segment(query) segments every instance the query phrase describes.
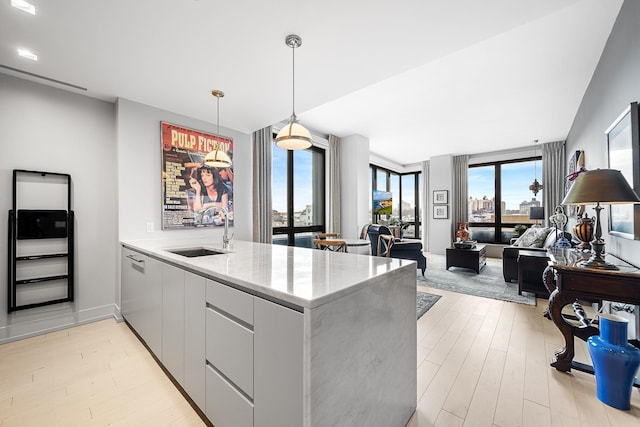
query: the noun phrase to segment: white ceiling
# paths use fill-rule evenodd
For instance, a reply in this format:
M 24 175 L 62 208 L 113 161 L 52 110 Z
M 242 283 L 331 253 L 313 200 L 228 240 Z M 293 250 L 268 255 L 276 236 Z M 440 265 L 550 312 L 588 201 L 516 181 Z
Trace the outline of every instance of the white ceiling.
M 411 164 L 441 154 L 468 154 L 526 146 L 535 138 L 543 142 L 565 139 L 623 0 L 325 0 L 321 1 L 269 0 L 61 0 L 57 1 L 31 0 L 38 10 L 35 17 L 10 7 L 7 0 L 0 5 L 0 64 L 86 88 L 86 92 L 0 68 L 0 72 L 19 76 L 109 101 L 120 97 L 214 123 L 216 119 L 216 103 L 209 91 L 220 88 L 226 95 L 220 102 L 220 125 L 247 133 L 287 119 L 291 113 L 292 51 L 283 43 L 286 34 L 300 34 L 304 42 L 296 52 L 296 111 L 302 124 L 323 134 L 332 133 L 341 137 L 358 134 L 369 138 L 372 152 L 400 164 Z M 40 58 L 34 63 L 16 55 L 17 47 L 30 48 Z

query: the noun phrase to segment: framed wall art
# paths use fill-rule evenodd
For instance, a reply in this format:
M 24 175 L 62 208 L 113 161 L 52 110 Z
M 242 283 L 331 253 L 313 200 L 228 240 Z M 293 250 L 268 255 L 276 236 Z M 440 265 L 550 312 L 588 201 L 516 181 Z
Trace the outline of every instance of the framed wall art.
M 215 135 L 165 122 L 161 122 L 161 135 L 162 163 L 161 167 L 162 229 L 181 229 L 199 227 L 222 226 L 223 222 L 222 216 L 216 207 L 227 207 L 229 222 L 232 225 L 233 215 L 233 174 L 232 167 L 216 167 L 205 164 L 204 160 L 207 155 L 215 150 L 221 150 L 232 160 L 233 142 L 231 138 Z
M 434 205 L 433 208 L 433 218 L 436 219 L 447 219 L 449 216 L 448 210 L 449 206 L 447 205 Z
M 568 173 L 565 182 L 565 195 L 568 193 L 578 175 L 585 171 L 585 155 L 583 150 L 576 150 L 571 156 L 569 160 Z M 568 215 L 572 217 L 581 216 L 584 211 L 584 206 L 576 205 L 570 205 L 568 208 Z
M 609 168 L 621 171 L 622 175 L 626 178 L 631 187 L 637 192 L 640 190 L 640 144 L 638 102 L 632 102 L 605 132 L 607 143 Z M 628 239 L 640 240 L 640 205 L 628 204 L 614 204 L 609 206 L 609 234 Z
M 433 192 L 433 203 L 436 204 L 447 204 L 448 202 L 448 190 L 436 190 L 434 191 Z

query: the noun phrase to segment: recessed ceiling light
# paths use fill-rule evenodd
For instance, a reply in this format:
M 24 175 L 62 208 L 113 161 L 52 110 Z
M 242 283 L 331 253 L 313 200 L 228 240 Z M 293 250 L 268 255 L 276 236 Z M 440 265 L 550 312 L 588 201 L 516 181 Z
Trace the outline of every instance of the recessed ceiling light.
M 23 0 L 11 0 L 11 6 L 12 6 L 18 9 L 31 14 L 34 15 L 36 14 L 35 6 Z
M 38 58 L 36 54 L 35 54 L 29 50 L 25 49 L 18 49 L 18 54 L 23 57 L 34 61 L 37 61 Z

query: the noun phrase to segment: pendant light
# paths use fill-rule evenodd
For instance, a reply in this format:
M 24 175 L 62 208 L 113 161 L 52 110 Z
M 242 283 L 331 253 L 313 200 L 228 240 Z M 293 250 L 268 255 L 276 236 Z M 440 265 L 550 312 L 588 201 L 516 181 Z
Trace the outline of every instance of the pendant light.
M 529 190 L 533 191 L 534 197 L 535 197 L 539 191 L 543 189 L 543 185 L 538 182 L 537 177 L 537 160 L 538 159 L 534 160 L 534 179 L 533 183 L 529 186 Z M 536 144 L 538 143 L 538 140 L 534 140 L 533 143 Z M 536 151 L 536 156 L 537 154 L 537 149 Z
M 215 149 L 207 154 L 205 157 L 204 162 L 206 165 L 218 168 L 224 168 L 231 167 L 232 163 L 231 159 L 227 153 L 219 149 Z M 217 98 L 217 135 L 220 136 L 219 115 L 219 106 L 220 98 L 224 97 L 224 92 L 217 90 L 212 90 L 212 95 Z
M 283 149 L 292 150 L 304 149 L 309 148 L 312 144 L 312 140 L 310 132 L 305 128 L 299 124 L 295 113 L 295 49 L 301 46 L 302 42 L 301 37 L 292 34 L 285 37 L 285 44 L 292 49 L 293 57 L 293 76 L 292 80 L 293 84 L 292 99 L 293 111 L 289 123 L 280 130 L 276 137 L 276 146 Z

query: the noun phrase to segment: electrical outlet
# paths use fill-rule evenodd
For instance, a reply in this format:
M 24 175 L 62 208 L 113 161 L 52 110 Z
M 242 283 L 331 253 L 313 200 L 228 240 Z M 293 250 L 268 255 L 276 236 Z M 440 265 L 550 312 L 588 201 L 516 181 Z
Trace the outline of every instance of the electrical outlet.
M 152 233 L 154 230 L 154 223 L 152 222 L 147 222 L 146 225 L 146 230 L 148 233 Z

